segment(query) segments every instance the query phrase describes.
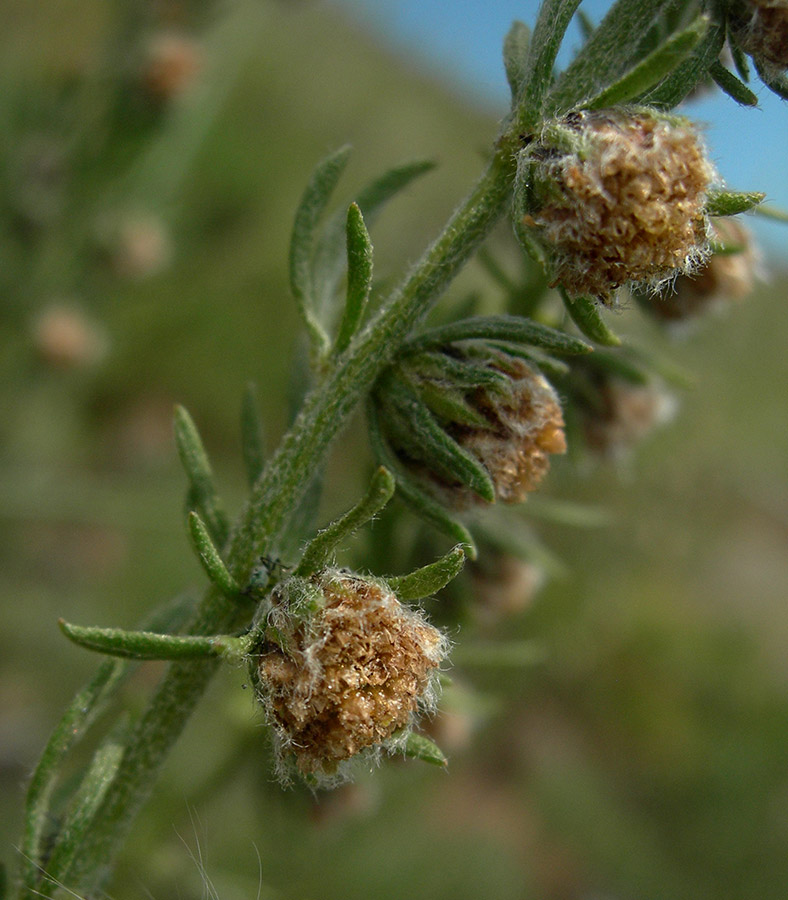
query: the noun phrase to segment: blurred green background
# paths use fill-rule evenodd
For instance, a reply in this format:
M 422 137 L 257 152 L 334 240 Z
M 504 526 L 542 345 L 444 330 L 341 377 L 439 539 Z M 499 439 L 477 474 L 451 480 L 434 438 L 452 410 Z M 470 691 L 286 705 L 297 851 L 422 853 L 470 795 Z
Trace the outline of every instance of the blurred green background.
M 1 375 L 0 463 L 0 858 L 12 862 L 25 781 L 57 716 L 97 661 L 61 638 L 55 621 L 130 626 L 152 607 L 201 580 L 183 529 L 184 481 L 171 440 L 171 406 L 183 402 L 199 425 L 230 508 L 244 498 L 238 420 L 243 385 L 256 381 L 272 448 L 286 424 L 298 342 L 296 315 L 287 290 L 286 255 L 293 210 L 314 164 L 342 143 L 355 147 L 340 202 L 371 177 L 404 160 L 435 158 L 439 166 L 395 200 L 373 229 L 377 276 L 385 283 L 413 261 L 475 179 L 497 127 L 493 116 L 430 81 L 326 5 L 306 2 L 4 2 L 0 9 Z M 788 556 L 787 277 L 778 260 L 770 260 L 771 278 L 751 299 L 679 342 L 670 342 L 631 308 L 619 313 L 614 327 L 658 348 L 695 374 L 675 422 L 649 439 L 623 469 L 568 459 L 557 463 L 544 493 L 608 511 L 609 524 L 575 529 L 531 515 L 536 534 L 566 567 L 518 614 L 452 628 L 456 642 L 520 638 L 537 641 L 544 655 L 537 664 L 503 667 L 458 662 L 447 702 L 455 711 L 435 726 L 452 760 L 447 773 L 394 759 L 350 789 L 319 797 L 276 785 L 263 731 L 241 671 L 223 671 L 190 724 L 133 835 L 109 893 L 117 898 L 205 896 L 204 871 L 220 897 L 385 898 L 783 898 L 788 880 Z M 332 461 L 321 521 L 353 500 L 369 465 L 361 419 L 343 437 Z M 501 298 L 475 263 L 444 302 L 444 308 L 476 289 L 491 311 Z M 138 709 L 160 670 L 152 664 L 141 667 L 124 699 Z M 501 254 L 516 266 L 504 233 Z

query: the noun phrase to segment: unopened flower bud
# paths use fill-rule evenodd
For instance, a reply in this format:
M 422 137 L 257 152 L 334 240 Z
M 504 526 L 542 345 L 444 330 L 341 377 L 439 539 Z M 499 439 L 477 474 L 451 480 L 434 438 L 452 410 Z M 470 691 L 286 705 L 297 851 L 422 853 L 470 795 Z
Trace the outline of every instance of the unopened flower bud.
M 186 35 L 173 32 L 157 34 L 151 38 L 146 48 L 141 74 L 143 88 L 151 99 L 159 103 L 169 101 L 181 95 L 192 86 L 201 67 L 202 63 L 200 47 L 192 38 Z
M 654 384 L 635 385 L 624 380 L 611 377 L 600 382 L 598 386 L 599 405 L 582 407 L 582 422 L 586 440 L 590 448 L 601 456 L 615 460 L 626 456 L 657 427 L 670 421 L 675 414 L 677 405 L 675 397 Z
M 760 254 L 749 230 L 735 218 L 720 218 L 712 222 L 712 235 L 715 242 L 721 245 L 721 251 L 713 253 L 704 267 L 694 275 L 681 276 L 671 285 L 644 298 L 647 308 L 657 317 L 666 321 L 680 321 L 702 315 L 714 307 L 742 299 L 752 292 L 755 279 L 759 273 Z
M 730 4 L 729 19 L 731 31 L 741 48 L 759 62 L 780 71 L 788 69 L 788 0 L 735 0 Z
M 118 276 L 134 281 L 140 281 L 158 274 L 169 266 L 173 253 L 170 232 L 165 224 L 158 216 L 148 213 L 130 213 L 125 215 L 110 216 L 99 222 L 97 240 L 100 248 L 107 256 L 111 267 Z
M 108 346 L 107 335 L 101 326 L 89 318 L 78 308 L 57 301 L 44 309 L 35 320 L 32 331 L 33 343 L 42 360 L 55 369 L 66 370 L 86 368 L 100 361 L 106 353 Z
M 376 396 L 385 437 L 403 464 L 434 494 L 451 507 L 459 509 L 486 499 L 511 503 L 524 501 L 528 492 L 536 489 L 549 469 L 551 454 L 562 454 L 566 450 L 563 415 L 557 395 L 544 376 L 521 359 L 501 351 L 476 346 L 470 349 L 458 343 L 445 346 L 440 352 L 417 355 L 401 363 L 398 377 L 404 380 L 418 409 L 384 380 Z M 471 475 L 462 472 L 462 458 L 456 466 L 441 444 L 453 447 L 456 453 L 472 461 Z M 486 498 L 478 486 L 478 471 L 489 486 Z M 436 430 L 443 438 L 434 439 Z
M 385 583 L 336 570 L 325 570 L 308 579 L 293 577 L 279 586 L 266 622 L 266 640 L 253 660 L 253 674 L 260 700 L 275 734 L 281 775 L 287 779 L 288 765 L 292 760 L 298 772 L 315 783 L 337 783 L 346 779 L 340 765 L 360 753 L 397 748 L 421 711 L 434 708 L 438 667 L 447 654 L 447 639 L 418 612 L 403 605 Z
M 571 113 L 561 120 L 547 124 L 538 138 L 520 154 L 517 189 L 527 191 L 525 224 L 531 227 L 547 251 L 554 279 L 572 296 L 592 295 L 607 301 L 618 287 L 628 282 L 645 283 L 653 287 L 679 274 L 695 270 L 709 254 L 704 205 L 707 191 L 715 173 L 697 133 L 687 120 L 663 116 L 648 110 L 607 110 Z

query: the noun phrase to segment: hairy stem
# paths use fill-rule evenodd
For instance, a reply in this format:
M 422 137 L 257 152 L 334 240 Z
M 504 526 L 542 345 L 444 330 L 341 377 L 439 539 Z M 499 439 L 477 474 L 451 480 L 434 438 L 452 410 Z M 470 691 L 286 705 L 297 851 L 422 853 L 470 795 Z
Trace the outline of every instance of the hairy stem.
M 499 141 L 498 150 L 478 183 L 453 215 L 444 230 L 369 325 L 352 342 L 322 383 L 306 399 L 300 414 L 254 486 L 249 500 L 229 540 L 228 568 L 239 584 L 244 585 L 261 553 L 274 553 L 288 526 L 288 518 L 326 457 L 330 444 L 380 372 L 506 210 L 515 169 L 509 140 Z M 103 881 L 138 810 L 150 795 L 155 778 L 216 668 L 216 660 L 200 662 L 173 663 L 132 734 L 114 782 L 108 790 L 85 843 L 67 878 L 71 887 L 92 891 Z M 213 634 L 240 627 L 249 617 L 237 605 L 212 587 L 206 594 L 190 634 Z

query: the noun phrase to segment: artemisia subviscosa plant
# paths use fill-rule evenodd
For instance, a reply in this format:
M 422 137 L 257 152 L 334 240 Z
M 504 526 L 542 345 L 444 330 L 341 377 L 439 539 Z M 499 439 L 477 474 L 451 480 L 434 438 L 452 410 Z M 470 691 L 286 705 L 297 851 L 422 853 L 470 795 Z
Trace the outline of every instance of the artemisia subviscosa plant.
M 243 399 L 243 451 L 251 486 L 247 503 L 233 524 L 226 518 L 196 426 L 185 410 L 177 410 L 174 434 L 189 484 L 188 531 L 208 584 L 197 609 L 163 608 L 135 631 L 60 623 L 70 640 L 109 657 L 66 711 L 30 780 L 17 876 L 8 894 L 22 900 L 66 891 L 92 897 L 106 883 L 121 845 L 183 726 L 221 661 L 245 665 L 275 750 L 279 776 L 322 788 L 350 778 L 355 764 L 395 752 L 443 766 L 443 751 L 419 729 L 420 716 L 435 709 L 451 649 L 448 639 L 413 603 L 445 588 L 469 558 L 481 579 L 492 558 L 500 572 L 518 563 L 518 536 L 503 507 L 524 502 L 548 475 L 551 457 L 579 441 L 595 452 L 619 455 L 669 411 L 664 366 L 646 351 L 622 346 L 606 317 L 626 296 L 666 324 L 686 319 L 748 289 L 755 254 L 747 230 L 735 216 L 757 210 L 764 196 L 724 188 L 697 127 L 675 108 L 711 81 L 739 104 L 755 106 L 749 83 L 751 65 L 769 89 L 788 97 L 788 7 L 774 0 L 619 0 L 597 26 L 582 17 L 583 44 L 565 70 L 556 71 L 557 52 L 580 0 L 544 0 L 533 29 L 517 21 L 504 39 L 504 61 L 513 101 L 478 182 L 416 265 L 384 296 L 373 283 L 373 249 L 366 226 L 385 202 L 428 168 L 417 164 L 390 171 L 360 192 L 347 211 L 328 216 L 329 200 L 349 157 L 345 148 L 324 159 L 312 176 L 296 213 L 290 252 L 290 282 L 308 338 L 311 388 L 275 454 L 263 460 L 254 396 Z M 455 548 L 407 575 L 364 574 L 335 567 L 336 548 L 381 511 L 395 493 Z M 328 451 L 352 413 L 365 403 L 371 448 L 378 464 L 366 495 L 338 520 L 316 531 L 313 520 Z M 116 695 L 134 659 L 172 660 L 144 712 L 109 729 L 80 780 L 64 792 L 58 779 L 70 750 Z M 506 291 L 509 306 L 497 316 L 464 315 L 424 326 L 425 316 L 474 253 Z M 505 218 L 522 248 L 522 280 L 507 275 L 484 239 Z M 191 71 L 188 48 L 174 46 L 150 72 L 149 91 L 162 96 Z

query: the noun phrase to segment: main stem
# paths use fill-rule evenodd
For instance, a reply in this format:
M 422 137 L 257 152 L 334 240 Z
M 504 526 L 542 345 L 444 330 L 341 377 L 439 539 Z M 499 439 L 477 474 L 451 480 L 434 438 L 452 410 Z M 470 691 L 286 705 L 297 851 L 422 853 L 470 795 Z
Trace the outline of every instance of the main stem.
M 273 550 L 287 529 L 288 518 L 324 460 L 331 443 L 356 406 L 417 323 L 422 319 L 504 212 L 509 199 L 515 167 L 508 140 L 500 140 L 497 151 L 479 182 L 452 216 L 445 229 L 367 327 L 354 340 L 324 381 L 308 395 L 299 415 L 255 485 L 229 541 L 228 567 L 239 583 L 245 584 L 260 554 Z M 217 661 L 173 663 L 129 739 L 121 766 L 96 816 L 89 836 L 68 876 L 69 887 L 90 892 L 102 883 L 139 809 L 150 795 L 158 772 L 214 672 Z M 248 617 L 231 601 L 212 589 L 207 592 L 191 628 L 191 634 L 212 634 L 240 627 Z

